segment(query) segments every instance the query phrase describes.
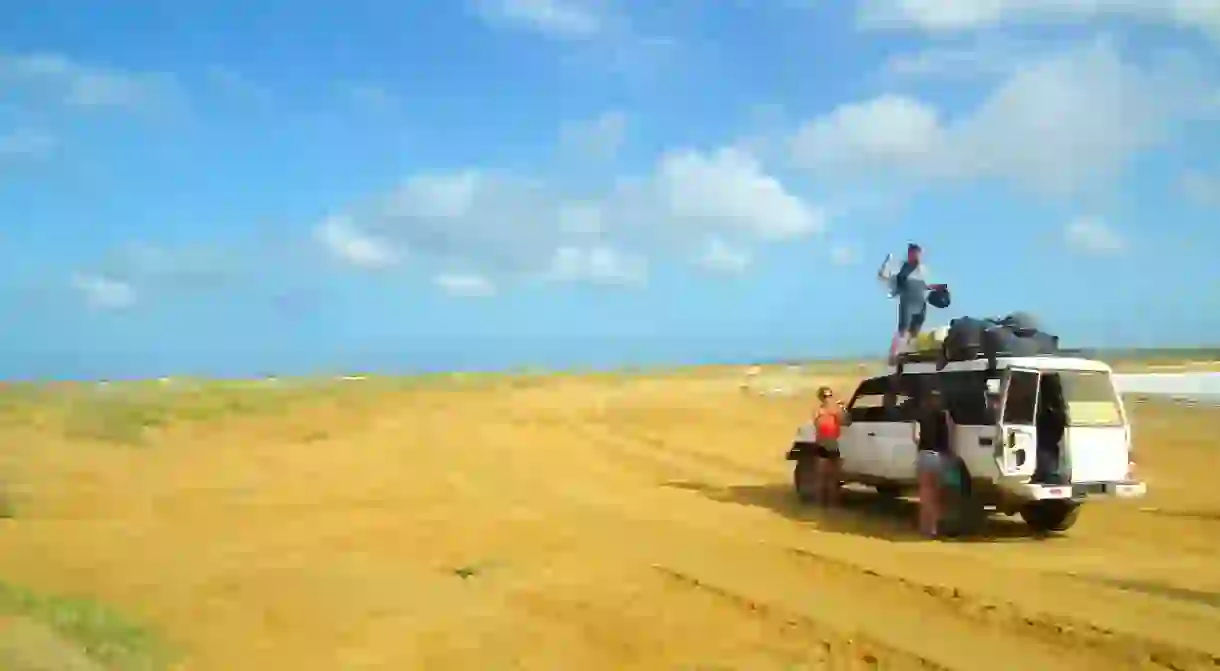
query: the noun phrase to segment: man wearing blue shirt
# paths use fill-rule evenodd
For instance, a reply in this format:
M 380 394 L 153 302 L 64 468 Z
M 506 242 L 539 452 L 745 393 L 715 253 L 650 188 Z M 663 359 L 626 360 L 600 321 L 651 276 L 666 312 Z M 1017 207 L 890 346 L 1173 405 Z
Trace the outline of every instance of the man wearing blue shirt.
M 888 256 L 877 275 L 889 288 L 891 297 L 898 297 L 898 327 L 890 348 L 890 360 L 894 360 L 902 346 L 919 335 L 927 315 L 927 297 L 929 291 L 946 289 L 946 285 L 928 283 L 929 276 L 926 268 L 922 262 L 922 249 L 918 244 L 910 243 L 907 250 L 907 258 L 897 273 L 890 273 Z

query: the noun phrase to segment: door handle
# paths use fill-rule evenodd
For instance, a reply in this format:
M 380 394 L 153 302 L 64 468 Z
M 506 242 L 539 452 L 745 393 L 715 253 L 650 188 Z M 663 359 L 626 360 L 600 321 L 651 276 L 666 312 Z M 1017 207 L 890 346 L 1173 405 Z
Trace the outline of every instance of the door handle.
M 877 433 L 873 432 L 868 432 L 867 435 L 871 437 L 875 437 Z
M 983 446 L 992 446 L 994 442 L 993 438 L 989 437 L 984 438 L 979 438 L 979 444 Z

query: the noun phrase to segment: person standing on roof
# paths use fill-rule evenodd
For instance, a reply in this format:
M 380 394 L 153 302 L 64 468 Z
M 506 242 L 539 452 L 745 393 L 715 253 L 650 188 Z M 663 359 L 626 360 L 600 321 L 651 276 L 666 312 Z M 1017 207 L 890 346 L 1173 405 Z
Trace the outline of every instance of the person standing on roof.
M 947 284 L 930 284 L 926 267 L 922 264 L 922 249 L 918 244 L 910 243 L 907 249 L 907 257 L 897 273 L 892 273 L 889 264 L 892 257 L 888 256 L 878 272 L 878 278 L 887 284 L 891 297 L 898 298 L 898 322 L 897 329 L 891 344 L 889 356 L 892 362 L 907 342 L 912 341 L 918 336 L 926 319 L 929 292 L 947 292 Z

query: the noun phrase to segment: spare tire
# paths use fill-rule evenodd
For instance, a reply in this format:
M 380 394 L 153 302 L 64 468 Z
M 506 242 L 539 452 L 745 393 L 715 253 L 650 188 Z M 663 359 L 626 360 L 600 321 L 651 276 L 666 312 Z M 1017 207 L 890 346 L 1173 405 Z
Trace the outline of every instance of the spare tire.
M 939 309 L 943 309 L 949 307 L 951 303 L 951 296 L 947 288 L 940 288 L 929 292 L 927 299 L 929 304 Z

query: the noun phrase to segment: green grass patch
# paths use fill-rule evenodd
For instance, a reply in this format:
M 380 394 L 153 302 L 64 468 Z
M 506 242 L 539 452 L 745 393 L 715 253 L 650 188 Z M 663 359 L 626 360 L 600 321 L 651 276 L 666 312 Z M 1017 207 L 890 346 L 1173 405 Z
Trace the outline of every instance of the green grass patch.
M 17 517 L 17 506 L 12 494 L 6 489 L 4 483 L 0 481 L 0 520 L 13 519 Z
M 73 399 L 68 403 L 64 419 L 64 430 L 69 437 L 125 444 L 143 444 L 147 429 L 165 425 L 170 420 L 168 410 L 163 403 L 152 402 L 124 396 Z
M 182 422 L 206 422 L 241 416 L 269 416 L 283 414 L 305 404 L 329 401 L 352 405 L 372 396 L 358 387 L 359 383 L 347 386 L 310 380 L 275 382 L 187 382 L 171 385 L 144 382 L 117 384 L 102 388 L 85 388 L 71 391 L 58 397 L 64 432 L 70 438 L 126 445 L 144 445 L 152 430 Z
M 177 658 L 176 653 L 150 630 L 128 620 L 108 607 L 88 599 L 38 594 L 26 588 L 0 581 L 0 615 L 25 617 L 47 627 L 76 647 L 92 660 L 112 671 L 160 671 L 169 667 Z

